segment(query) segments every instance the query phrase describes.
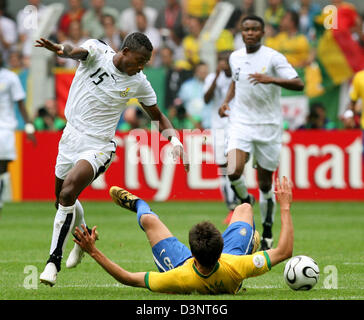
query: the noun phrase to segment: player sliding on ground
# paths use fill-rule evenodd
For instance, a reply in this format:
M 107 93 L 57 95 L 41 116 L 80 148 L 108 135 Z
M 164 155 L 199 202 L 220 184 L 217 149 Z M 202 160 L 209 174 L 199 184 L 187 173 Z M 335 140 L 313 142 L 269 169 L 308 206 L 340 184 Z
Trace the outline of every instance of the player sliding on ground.
M 227 293 L 234 294 L 238 292 L 244 279 L 263 274 L 271 269 L 271 267 L 292 256 L 293 246 L 293 226 L 290 211 L 290 205 L 292 201 L 292 189 L 291 184 L 285 176 L 281 184 L 278 178 L 276 184 L 276 192 L 277 200 L 280 204 L 281 216 L 281 232 L 277 247 L 269 250 L 256 252 L 259 245 L 259 236 L 254 227 L 253 212 L 251 205 L 246 203 L 238 206 L 235 210 L 229 225 L 222 235 L 211 222 L 202 222 L 192 227 L 189 233 L 190 250 L 176 238 L 152 210 L 146 202 L 125 190 L 115 186 L 110 189 L 110 194 L 115 203 L 136 213 L 138 224 L 146 234 L 152 249 L 153 257 L 160 272 L 129 272 L 110 260 L 99 250 L 95 247 L 96 233 L 96 227 L 92 227 L 91 236 L 84 225 L 82 225 L 83 231 L 76 227 L 74 241 L 105 269 L 110 275 L 123 284 L 136 287 L 144 287 L 156 292 L 175 293 L 185 293 L 218 294 Z

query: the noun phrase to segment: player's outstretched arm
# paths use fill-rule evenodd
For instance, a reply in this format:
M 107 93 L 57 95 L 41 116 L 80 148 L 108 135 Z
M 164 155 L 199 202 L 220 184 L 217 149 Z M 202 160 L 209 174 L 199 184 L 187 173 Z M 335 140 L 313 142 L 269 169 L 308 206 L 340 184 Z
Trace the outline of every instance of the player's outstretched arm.
M 159 130 L 163 136 L 169 140 L 172 144 L 174 146 L 173 151 L 173 155 L 174 159 L 181 158 L 184 165 L 185 171 L 189 172 L 189 164 L 188 157 L 183 148 L 182 144 L 179 140 L 176 132 L 169 119 L 162 113 L 157 105 L 151 106 L 146 106 L 141 102 L 142 107 L 147 113 L 151 119 L 153 121 L 158 123 Z
M 292 200 L 292 183 L 286 178 L 288 177 L 283 177 L 282 182 L 279 181 L 279 178 L 276 179 L 276 192 L 277 200 L 280 204 L 281 222 L 281 230 L 279 239 L 278 244 L 276 248 L 267 250 L 272 266 L 273 266 L 291 257 L 293 252 L 294 233 L 292 220 L 290 212 L 290 207 Z
M 118 265 L 109 259 L 99 250 L 95 246 L 96 234 L 95 236 L 96 227 L 93 226 L 91 236 L 84 225 L 82 225 L 83 233 L 77 226 L 75 229 L 75 234 L 77 238 L 73 240 L 85 251 L 98 263 L 112 276 L 121 283 L 125 285 L 137 287 L 146 287 L 144 279 L 146 272 L 139 272 L 135 273 L 129 272 L 122 268 Z
M 36 43 L 35 47 L 42 47 L 57 54 L 59 56 L 65 58 L 69 58 L 77 60 L 84 60 L 87 58 L 88 52 L 86 49 L 78 47 L 74 47 L 68 44 L 63 45 L 54 43 L 52 41 L 42 38 L 38 39 L 40 40 L 36 40 L 37 44 Z

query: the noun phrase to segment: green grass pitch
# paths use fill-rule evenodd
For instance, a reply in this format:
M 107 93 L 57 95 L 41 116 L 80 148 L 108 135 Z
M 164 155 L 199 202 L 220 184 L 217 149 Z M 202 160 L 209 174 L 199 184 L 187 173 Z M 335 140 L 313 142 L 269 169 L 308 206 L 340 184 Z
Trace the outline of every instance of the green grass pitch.
M 221 300 L 358 300 L 364 299 L 364 203 L 352 202 L 298 202 L 292 204 L 292 213 L 295 231 L 294 255 L 307 255 L 315 259 L 320 268 L 320 278 L 318 284 L 310 291 L 294 291 L 288 288 L 283 279 L 284 262 L 274 267 L 271 271 L 262 276 L 248 279 L 243 283 L 243 289 L 236 295 L 205 296 L 201 295 L 177 295 L 153 293 L 146 289 L 126 287 L 118 283 L 87 255 L 78 267 L 70 270 L 65 267 L 65 261 L 73 245 L 70 237 L 68 241 L 64 260 L 55 286 L 51 288 L 38 283 L 39 275 L 42 271 L 48 256 L 55 208 L 51 202 L 26 202 L 24 203 L 6 203 L 0 219 L 0 300 L 174 300 L 202 300 L 206 299 Z M 130 271 L 156 271 L 149 245 L 144 234 L 137 225 L 135 214 L 119 208 L 111 202 L 83 202 L 86 220 L 89 226 L 97 225 L 100 235 L 97 245 L 108 257 Z M 188 229 L 194 224 L 203 220 L 211 220 L 222 232 L 226 227 L 221 223 L 227 212 L 223 202 L 166 202 L 164 203 L 151 203 L 152 208 L 180 240 L 187 244 Z M 274 227 L 275 244 L 278 240 L 280 225 L 280 216 L 277 210 Z M 254 208 L 257 230 L 261 232 L 259 208 L 256 204 Z

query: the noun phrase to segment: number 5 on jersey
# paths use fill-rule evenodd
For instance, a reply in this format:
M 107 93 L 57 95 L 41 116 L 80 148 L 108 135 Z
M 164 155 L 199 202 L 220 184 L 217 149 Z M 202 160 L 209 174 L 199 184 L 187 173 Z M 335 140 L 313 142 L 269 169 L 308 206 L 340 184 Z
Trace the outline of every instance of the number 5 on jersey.
M 98 76 L 98 79 L 100 80 L 96 81 L 92 81 L 95 85 L 99 85 L 104 79 L 104 76 L 110 77 L 108 76 L 110 75 L 105 72 L 104 72 L 102 73 Z M 98 68 L 94 73 L 90 75 L 90 78 L 92 78 L 98 74 L 101 70 L 101 68 Z

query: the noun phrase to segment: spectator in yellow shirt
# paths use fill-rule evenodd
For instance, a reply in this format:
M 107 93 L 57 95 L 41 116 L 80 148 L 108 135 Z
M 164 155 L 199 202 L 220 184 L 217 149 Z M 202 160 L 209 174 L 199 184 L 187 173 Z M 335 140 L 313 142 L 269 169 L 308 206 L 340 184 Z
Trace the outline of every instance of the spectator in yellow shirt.
M 135 212 L 140 226 L 145 233 L 151 246 L 155 262 L 160 272 L 129 272 L 108 259 L 102 252 L 95 247 L 96 233 L 96 227 L 92 227 L 91 236 L 85 226 L 81 226 L 84 230 L 76 228 L 74 241 L 106 270 L 111 275 L 117 280 L 125 285 L 147 288 L 155 292 L 186 294 L 196 292 L 202 294 L 221 294 L 225 293 L 234 294 L 238 292 L 244 279 L 266 273 L 271 267 L 292 256 L 293 246 L 293 225 L 290 213 L 290 207 L 292 200 L 292 185 L 285 176 L 282 182 L 277 177 L 276 184 L 276 192 L 281 211 L 281 232 L 277 247 L 263 251 L 255 252 L 259 244 L 259 236 L 254 229 L 253 211 L 251 205 L 246 203 L 238 206 L 235 210 L 229 225 L 223 234 L 210 222 L 202 222 L 192 227 L 189 233 L 189 239 L 190 249 L 173 236 L 169 230 L 151 209 L 146 202 L 125 190 L 118 187 L 112 187 L 109 192 L 115 203 L 122 207 Z
M 205 20 L 194 16 L 189 16 L 187 25 L 188 33 L 182 40 L 182 45 L 184 50 L 185 58 L 187 62 L 187 69 L 191 69 L 195 66 L 200 62 L 200 47 L 199 36 L 203 28 Z M 234 38 L 232 33 L 228 30 L 224 29 L 221 33 L 215 44 L 217 52 L 225 51 L 234 49 Z M 176 64 L 182 64 L 179 60 Z
M 267 25 L 270 25 L 274 30 L 278 31 L 280 24 L 281 20 L 283 17 L 285 13 L 285 9 L 283 5 L 282 0 L 268 0 L 268 5 L 264 13 L 264 19 Z
M 360 124 L 362 129 L 364 130 L 364 98 L 364 70 L 363 70 L 356 73 L 353 78 L 350 90 L 350 100 L 351 100 L 349 108 L 353 111 L 353 117 L 357 114 L 361 112 L 359 111 L 358 113 L 358 108 L 357 108 L 359 100 L 361 100 L 361 104 L 362 108 L 361 113 L 361 117 Z M 363 138 L 363 144 L 364 142 L 364 136 Z
M 350 100 L 351 100 L 350 104 L 349 109 L 353 111 L 353 117 L 355 120 L 355 116 L 359 113 L 361 113 L 361 117 L 360 124 L 363 133 L 362 134 L 363 151 L 362 155 L 363 159 L 363 164 L 364 162 L 364 70 L 363 70 L 356 73 L 353 78 L 350 90 Z M 361 101 L 361 112 L 357 110 L 358 102 L 360 99 Z
M 312 58 L 310 50 L 310 46 L 307 39 L 304 35 L 299 33 L 299 15 L 294 11 L 288 11 L 284 15 L 280 24 L 280 31 L 277 35 L 272 37 L 268 37 L 265 42 L 265 45 L 274 49 L 285 55 L 288 61 L 293 67 L 297 68 L 306 66 L 312 62 Z

